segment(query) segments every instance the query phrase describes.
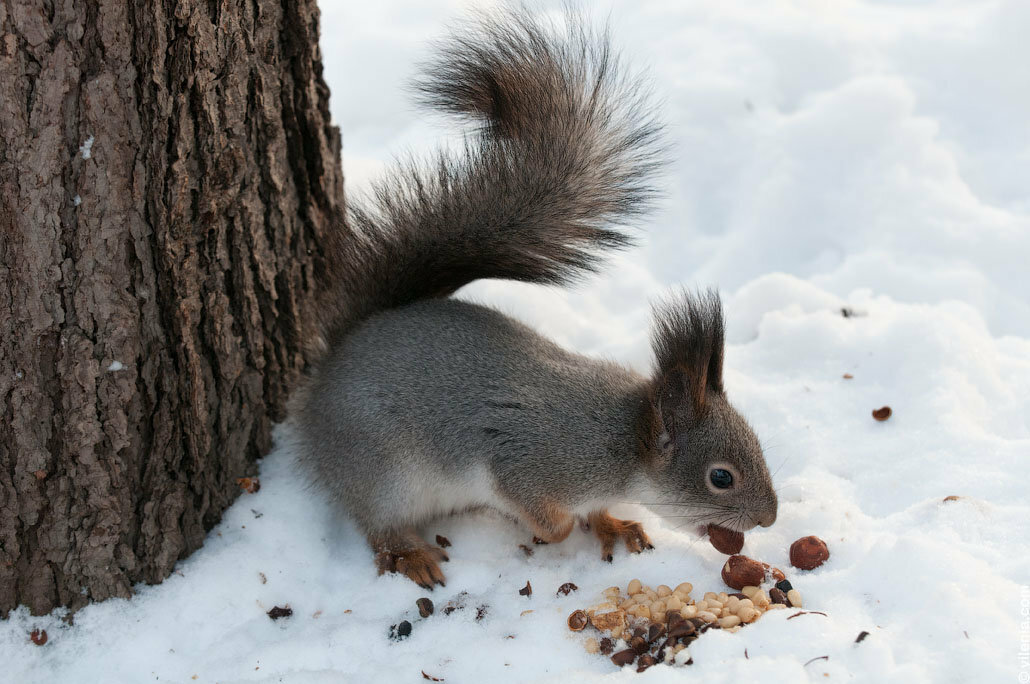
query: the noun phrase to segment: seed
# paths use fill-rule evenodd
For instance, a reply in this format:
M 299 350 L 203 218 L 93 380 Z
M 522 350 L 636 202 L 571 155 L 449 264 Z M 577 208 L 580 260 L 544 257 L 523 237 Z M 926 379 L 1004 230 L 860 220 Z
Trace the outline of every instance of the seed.
M 713 613 L 709 611 L 700 611 L 697 616 L 707 623 L 714 622 L 718 616 Z
M 619 598 L 621 590 L 616 586 L 612 586 L 605 589 L 602 593 L 606 598 L 613 600 Z
M 683 606 L 683 602 L 675 595 L 670 595 L 666 600 L 666 606 L 667 610 L 672 611 L 679 611 Z
M 600 652 L 604 655 L 609 655 L 613 652 L 614 648 L 614 642 L 611 638 L 605 637 L 600 640 L 599 644 Z
M 650 606 L 652 613 L 659 612 L 664 612 L 667 606 L 666 601 L 661 599 L 659 599 L 650 603 Z
M 758 619 L 759 615 L 759 612 L 753 608 L 742 608 L 740 612 L 736 616 L 740 618 L 741 622 L 747 623 L 751 623 Z
M 690 582 L 683 582 L 675 587 L 674 593 L 681 592 L 688 595 L 692 592 L 693 586 Z
M 784 579 L 775 583 L 775 587 L 779 589 L 785 593 L 789 591 L 793 588 L 789 580 Z
M 731 613 L 736 613 L 740 603 L 740 599 L 735 596 L 731 596 L 725 605 L 726 610 L 727 610 Z
M 746 586 L 741 589 L 741 593 L 743 593 L 746 597 L 750 598 L 756 593 L 760 590 L 758 586 Z
M 656 624 L 652 624 L 648 629 L 646 638 L 648 642 L 653 642 L 662 636 L 665 632 L 665 628 L 661 625 Z
M 754 606 L 766 610 L 771 603 L 770 596 L 763 591 L 759 591 L 752 598 Z
M 667 597 L 672 593 L 672 589 L 666 585 L 662 584 L 657 587 L 656 592 L 659 598 Z
M 616 666 L 620 667 L 631 664 L 636 658 L 638 654 L 631 648 L 629 648 L 613 654 L 610 659 Z
M 636 617 L 646 619 L 651 619 L 651 611 L 649 605 L 636 605 L 632 607 L 628 612 Z
M 434 613 L 434 603 L 428 598 L 423 597 L 417 600 L 416 603 L 421 617 L 425 618 L 428 617 Z
M 718 596 L 716 593 L 708 591 L 703 596 L 704 601 L 718 600 Z
M 720 627 L 725 628 L 733 627 L 739 625 L 741 622 L 741 618 L 735 615 L 729 615 L 731 616 L 724 617 L 719 620 Z
M 629 643 L 630 647 L 638 654 L 644 654 L 648 649 L 648 644 L 646 639 L 641 636 L 634 636 Z
M 638 579 L 634 579 L 629 582 L 627 589 L 627 594 L 632 596 L 641 592 L 642 585 Z
M 683 607 L 680 612 L 684 618 L 691 618 L 696 616 L 699 610 L 696 605 L 689 605 Z
M 589 653 L 596 654 L 600 652 L 600 644 L 596 638 L 590 638 L 585 641 L 584 646 L 585 650 Z
M 801 608 L 803 607 L 801 594 L 796 589 L 792 589 L 787 592 L 787 599 L 791 607 Z
M 717 596 L 718 601 L 723 604 L 725 604 L 728 600 L 728 594 L 725 592 L 720 592 Z
M 746 598 L 739 601 L 739 607 L 744 608 L 753 608 L 754 604 L 752 600 Z
M 600 613 L 605 613 L 613 611 L 617 609 L 616 605 L 610 602 L 606 602 L 592 607 L 587 610 L 587 614 Z
M 589 621 L 585 612 L 581 610 L 577 610 L 570 614 L 567 621 L 569 629 L 573 631 L 580 631 L 585 628 Z
M 787 605 L 787 597 L 784 591 L 777 587 L 770 588 L 769 595 L 774 606 L 778 604 L 783 605 Z
M 566 582 L 559 587 L 556 594 L 568 595 L 570 593 L 579 589 L 575 584 L 570 582 Z

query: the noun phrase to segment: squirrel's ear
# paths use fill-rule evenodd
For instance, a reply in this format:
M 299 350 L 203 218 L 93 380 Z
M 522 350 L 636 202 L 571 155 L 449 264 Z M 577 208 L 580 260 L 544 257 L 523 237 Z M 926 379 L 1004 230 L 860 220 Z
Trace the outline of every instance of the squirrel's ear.
M 708 384 L 706 367 L 701 367 L 698 374 L 692 375 L 681 366 L 676 366 L 662 374 L 657 384 L 657 396 L 661 421 L 663 430 L 674 436 L 677 417 L 700 415 L 704 408 L 706 392 Z

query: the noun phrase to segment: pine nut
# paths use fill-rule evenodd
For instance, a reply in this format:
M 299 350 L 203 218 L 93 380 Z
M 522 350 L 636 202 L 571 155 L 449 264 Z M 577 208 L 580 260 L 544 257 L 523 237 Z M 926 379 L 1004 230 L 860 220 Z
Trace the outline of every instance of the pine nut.
M 631 596 L 640 593 L 642 587 L 641 583 L 639 579 L 634 579 L 629 582 L 627 589 L 627 593 Z
M 791 605 L 791 607 L 799 608 L 803 607 L 801 595 L 797 589 L 792 589 L 787 592 L 787 598 Z
M 692 592 L 693 586 L 690 582 L 683 582 L 675 588 L 674 592 L 681 592 L 688 595 Z
M 741 593 L 745 594 L 746 597 L 750 598 L 756 593 L 760 590 L 758 586 L 752 586 L 748 585 L 750 586 L 745 586 L 741 589 Z
M 672 593 L 672 589 L 666 585 L 662 584 L 657 587 L 656 592 L 659 598 L 667 597 Z
M 719 620 L 720 627 L 725 628 L 735 627 L 741 623 L 741 618 L 735 615 L 729 615 L 731 616 L 724 617 Z

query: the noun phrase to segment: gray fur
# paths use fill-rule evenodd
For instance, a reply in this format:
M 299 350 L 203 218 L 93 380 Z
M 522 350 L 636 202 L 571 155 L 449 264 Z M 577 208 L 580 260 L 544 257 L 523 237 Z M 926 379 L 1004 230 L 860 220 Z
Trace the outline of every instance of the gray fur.
M 569 16 L 570 28 L 564 35 L 518 11 L 482 17 L 453 34 L 418 85 L 423 102 L 452 113 L 481 118 L 483 125 L 458 158 L 442 154 L 432 166 L 403 166 L 378 185 L 371 208 L 355 206 L 328 256 L 333 284 L 327 293 L 324 332 L 327 349 L 292 404 L 299 441 L 299 464 L 333 502 L 350 514 L 369 537 L 384 537 L 453 511 L 487 505 L 519 516 L 552 505 L 582 516 L 628 499 L 641 500 L 681 523 L 717 523 L 742 530 L 775 520 L 776 498 L 757 437 L 726 400 L 722 389 L 723 319 L 717 295 L 680 294 L 656 308 L 654 342 L 658 364 L 648 379 L 617 365 L 568 352 L 496 310 L 447 298 L 461 285 L 479 278 L 506 278 L 559 284 L 595 267 L 601 250 L 621 247 L 629 241 L 614 225 L 642 212 L 653 194 L 651 178 L 661 160 L 660 129 L 647 114 L 639 80 L 622 78 L 605 36 L 594 36 Z M 707 484 L 711 464 L 725 464 L 739 475 L 733 489 L 718 492 Z

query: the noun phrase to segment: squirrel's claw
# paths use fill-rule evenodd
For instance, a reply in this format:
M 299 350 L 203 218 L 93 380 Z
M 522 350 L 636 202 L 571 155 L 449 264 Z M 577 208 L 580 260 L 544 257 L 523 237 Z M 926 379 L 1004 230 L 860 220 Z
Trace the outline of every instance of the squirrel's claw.
M 635 553 L 653 549 L 653 545 L 639 522 L 622 520 L 617 519 L 611 516 L 605 510 L 591 515 L 589 519 L 591 528 L 602 543 L 602 560 L 612 562 L 612 553 L 617 540 L 622 539 L 628 551 Z

